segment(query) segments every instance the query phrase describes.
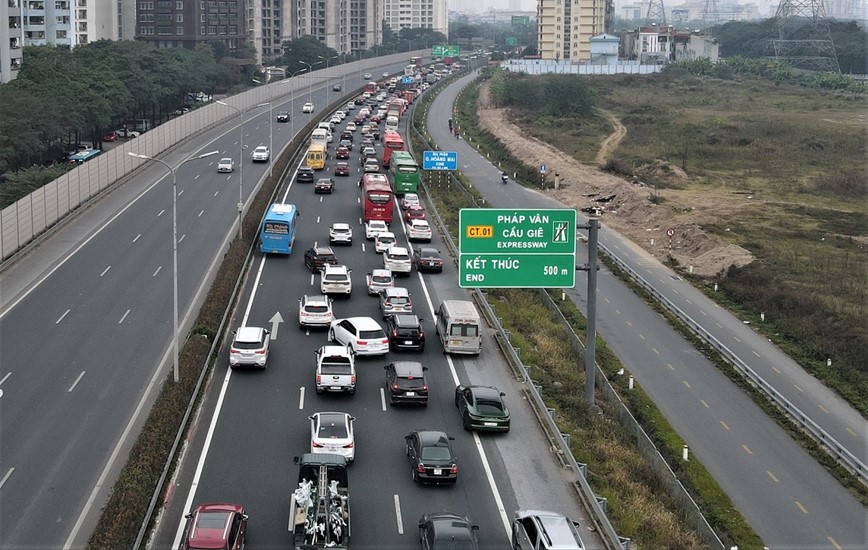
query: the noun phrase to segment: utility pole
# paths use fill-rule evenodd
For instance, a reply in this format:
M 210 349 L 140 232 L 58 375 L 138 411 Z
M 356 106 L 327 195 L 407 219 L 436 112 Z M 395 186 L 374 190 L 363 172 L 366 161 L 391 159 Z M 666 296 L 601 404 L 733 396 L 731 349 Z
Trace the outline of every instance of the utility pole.
M 584 359 L 585 367 L 585 387 L 584 396 L 587 406 L 594 406 L 595 375 L 596 371 L 595 356 L 596 326 L 596 297 L 598 262 L 598 242 L 599 220 L 595 218 L 590 218 L 588 224 L 576 228 L 581 229 L 588 229 L 588 263 L 582 266 L 576 266 L 578 270 L 587 271 L 588 275 L 587 296 L 587 339 Z

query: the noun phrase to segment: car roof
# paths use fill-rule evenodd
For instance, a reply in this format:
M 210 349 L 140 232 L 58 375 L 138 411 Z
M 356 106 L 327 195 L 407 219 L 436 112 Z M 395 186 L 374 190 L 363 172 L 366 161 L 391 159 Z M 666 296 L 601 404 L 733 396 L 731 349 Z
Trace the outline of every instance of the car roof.
M 421 255 L 430 254 L 435 255 L 435 254 L 439 256 L 440 254 L 439 250 L 429 247 L 420 247 L 419 250 L 419 254 Z
M 385 237 L 395 238 L 395 237 L 394 233 L 386 231 L 387 232 L 381 232 L 377 234 L 375 238 L 379 239 Z
M 403 287 L 392 287 L 384 290 L 384 295 L 407 296 L 409 296 L 409 290 Z
M 500 391 L 496 387 L 488 386 L 482 386 L 474 385 L 472 386 L 468 386 L 472 393 L 476 398 L 488 399 L 497 400 L 501 400 Z
M 348 223 L 338 222 L 337 222 L 332 224 L 332 228 L 335 229 L 349 229 L 350 225 Z
M 232 159 L 227 157 L 220 159 L 220 163 L 227 162 L 232 162 Z
M 386 275 L 391 276 L 392 274 L 390 270 L 386 269 L 379 268 L 377 269 L 373 269 L 371 273 L 373 277 L 373 275 Z
M 255 147 L 255 150 L 259 150 L 261 149 L 263 150 L 267 149 L 267 146 L 263 145 L 262 145 Z
M 430 226 L 427 220 L 417 219 L 413 219 L 409 220 L 409 225 L 415 225 Z
M 411 376 L 420 378 L 424 377 L 423 365 L 421 363 L 413 361 L 396 361 L 392 363 L 396 373 L 400 377 L 407 377 Z M 418 432 L 421 434 L 443 433 L 441 432 L 423 431 Z
M 440 512 L 442 513 L 430 514 L 428 518 L 434 528 L 435 536 L 438 541 L 446 541 L 450 540 L 463 541 L 473 540 L 469 530 L 470 524 L 466 518 L 457 514 L 446 512 Z
M 350 318 L 342 319 L 350 322 L 361 330 L 365 330 L 382 329 L 377 321 L 370 317 L 352 317 Z
M 235 341 L 244 342 L 257 342 L 262 341 L 264 329 L 260 327 L 256 327 L 244 326 L 246 327 L 241 327 L 236 330 Z
M 397 255 L 402 254 L 407 255 L 408 253 L 407 249 L 403 247 L 397 247 L 393 246 L 386 252 L 392 255 Z
M 319 351 L 323 357 L 334 356 L 350 356 L 351 352 L 344 346 L 330 345 L 320 347 Z
M 318 302 L 327 303 L 329 302 L 329 298 L 323 295 L 305 295 L 302 299 L 306 302 Z
M 396 314 L 392 315 L 395 325 L 402 328 L 414 328 L 420 326 L 420 321 L 416 315 L 408 314 Z

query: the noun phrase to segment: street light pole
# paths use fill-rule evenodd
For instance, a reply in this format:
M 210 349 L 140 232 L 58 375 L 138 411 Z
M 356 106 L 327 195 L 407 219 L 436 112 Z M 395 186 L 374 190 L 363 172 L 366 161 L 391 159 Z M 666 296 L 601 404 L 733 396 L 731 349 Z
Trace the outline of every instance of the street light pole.
M 274 121 L 273 108 L 273 97 L 271 87 L 273 83 L 264 84 L 267 88 L 269 93 L 269 101 L 268 103 L 270 107 L 269 112 L 270 119 L 269 124 L 270 133 L 269 138 L 269 177 L 273 176 L 273 160 L 274 156 L 273 143 L 273 125 Z M 263 83 L 256 79 L 252 79 L 252 81 L 258 84 L 262 84 Z
M 218 154 L 220 151 L 213 151 L 193 157 L 188 158 L 179 163 L 175 170 L 163 160 L 145 155 L 129 152 L 128 155 L 134 157 L 159 163 L 163 165 L 169 170 L 172 175 L 172 223 L 173 271 L 173 353 L 174 357 L 173 374 L 173 379 L 175 383 L 179 382 L 179 337 L 178 288 L 177 217 L 177 182 L 176 171 L 182 165 L 187 162 L 204 158 Z
M 237 204 L 238 218 L 238 239 L 243 239 L 243 224 L 242 215 L 244 203 L 243 198 L 243 171 L 244 161 L 243 156 L 244 154 L 243 133 L 244 120 L 243 113 L 240 109 L 221 100 L 217 100 L 216 103 L 234 109 L 239 115 L 241 119 L 240 130 L 239 181 L 239 199 Z M 249 109 L 257 108 L 268 104 L 267 102 L 250 107 Z
M 338 55 L 328 58 L 326 58 L 318 55 L 317 57 L 325 62 L 326 66 L 326 70 L 328 70 L 329 66 L 329 61 L 336 59 L 338 59 Z M 330 93 L 331 90 L 327 87 L 327 99 L 329 99 Z
M 309 94 L 308 103 L 312 103 L 312 79 L 310 74 L 314 66 L 320 64 L 320 62 L 309 63 L 299 60 L 300 63 L 307 66 L 308 70 L 309 84 Z M 312 117 L 314 112 L 312 111 L 308 114 Z
M 294 98 L 295 92 L 294 94 L 294 90 L 291 94 L 291 108 L 290 112 L 291 112 L 290 118 L 291 130 L 291 136 L 293 139 L 295 135 L 294 130 L 294 118 L 295 114 L 294 107 Z M 307 69 L 303 68 L 294 72 L 290 72 L 290 78 L 292 78 L 299 74 L 304 73 Z

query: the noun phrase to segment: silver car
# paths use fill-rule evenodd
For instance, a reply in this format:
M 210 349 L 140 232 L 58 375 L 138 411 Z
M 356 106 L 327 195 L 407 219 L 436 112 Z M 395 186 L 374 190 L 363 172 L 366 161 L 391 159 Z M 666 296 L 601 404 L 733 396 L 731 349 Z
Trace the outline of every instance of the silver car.
M 394 287 L 394 278 L 389 270 L 383 269 L 375 269 L 370 273 L 368 273 L 366 277 L 368 293 L 370 295 L 379 295 L 383 290 Z
M 585 547 L 579 535 L 579 524 L 558 513 L 538 510 L 521 510 L 515 512 L 512 528 L 513 550 L 547 550 L 551 549 L 566 550 L 584 550 Z
M 234 161 L 230 158 L 221 158 L 217 166 L 217 173 L 232 173 L 234 170 Z

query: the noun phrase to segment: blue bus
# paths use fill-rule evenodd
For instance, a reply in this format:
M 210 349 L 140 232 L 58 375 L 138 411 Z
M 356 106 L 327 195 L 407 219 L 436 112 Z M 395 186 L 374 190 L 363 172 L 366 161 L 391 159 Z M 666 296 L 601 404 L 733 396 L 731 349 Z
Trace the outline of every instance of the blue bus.
M 275 203 L 270 206 L 262 222 L 260 234 L 260 250 L 264 253 L 291 254 L 292 248 L 295 238 L 296 224 L 298 213 L 297 207 L 293 204 Z

